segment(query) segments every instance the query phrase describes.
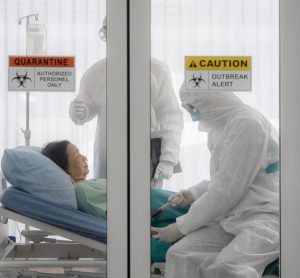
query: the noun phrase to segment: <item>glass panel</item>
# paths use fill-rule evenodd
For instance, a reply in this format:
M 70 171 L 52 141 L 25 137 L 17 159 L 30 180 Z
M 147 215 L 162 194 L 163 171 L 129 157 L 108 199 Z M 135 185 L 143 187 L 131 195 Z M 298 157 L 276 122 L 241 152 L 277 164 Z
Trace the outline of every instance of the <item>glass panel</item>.
M 192 277 L 239 277 L 269 275 L 279 276 L 279 135 L 279 4 L 277 0 L 258 1 L 220 0 L 157 1 L 151 0 L 151 151 L 152 159 L 151 202 L 152 224 L 151 257 L 152 271 L 165 274 L 167 278 Z M 244 71 L 239 59 L 246 58 L 248 71 Z M 188 56 L 194 57 L 186 65 L 184 58 Z
M 73 276 L 85 276 L 84 272 L 99 277 L 106 277 L 106 206 L 106 51 L 105 30 L 106 0 L 44 0 L 2 1 L 0 3 L 1 72 L 0 83 L 0 125 L 1 129 L 0 150 L 2 161 L 2 171 L 8 181 L 9 188 L 2 199 L 2 204 L 21 215 L 10 215 L 14 221 L 9 221 L 7 225 L 1 225 L 1 241 L 10 235 L 10 240 L 20 243 L 32 244 L 32 240 L 38 242 L 45 237 L 46 242 L 63 241 L 62 245 L 50 246 L 43 242 L 41 253 L 34 248 L 25 255 L 27 249 L 21 250 L 22 257 L 27 256 L 34 259 L 31 263 L 31 272 L 43 272 L 60 273 L 71 271 Z M 30 270 L 19 260 L 15 252 L 14 268 L 5 268 L 5 262 L 0 268 L 0 275 L 10 273 L 13 278 L 19 269 L 23 273 Z M 42 229 L 51 234 L 36 235 L 38 229 Z M 31 231 L 22 232 L 24 224 L 31 226 Z M 43 257 L 51 259 L 43 261 L 45 265 L 34 261 Z M 5 241 L 4 245 L 11 246 L 10 241 Z M 29 147 L 14 149 L 25 144 Z M 7 211 L 1 211 L 1 215 L 6 215 Z M 24 235 L 31 233 L 25 241 Z M 11 185 L 17 186 L 13 191 Z M 59 258 L 60 262 L 51 258 Z M 73 240 L 77 245 L 70 244 Z M 57 141 L 51 145 L 47 143 Z M 79 258 L 86 258 L 75 262 Z M 45 223 L 53 225 L 48 227 Z

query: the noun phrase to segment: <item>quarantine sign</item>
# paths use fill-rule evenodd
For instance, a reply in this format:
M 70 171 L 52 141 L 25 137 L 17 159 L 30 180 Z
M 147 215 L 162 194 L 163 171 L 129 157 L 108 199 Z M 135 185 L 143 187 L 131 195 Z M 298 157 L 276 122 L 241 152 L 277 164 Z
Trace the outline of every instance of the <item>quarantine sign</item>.
M 216 91 L 220 90 L 235 91 L 251 91 L 251 57 L 221 56 L 185 56 L 185 87 L 186 89 L 202 91 Z
M 60 57 L 44 56 L 46 57 L 38 56 L 9 56 L 8 81 L 8 90 L 11 91 L 75 91 L 75 64 L 74 57 Z

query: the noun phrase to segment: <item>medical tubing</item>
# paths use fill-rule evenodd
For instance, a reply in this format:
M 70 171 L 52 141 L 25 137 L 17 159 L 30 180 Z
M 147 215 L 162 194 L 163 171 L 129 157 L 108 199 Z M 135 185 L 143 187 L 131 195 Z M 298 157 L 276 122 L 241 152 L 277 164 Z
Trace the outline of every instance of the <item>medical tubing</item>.
M 167 209 L 172 205 L 168 202 L 169 203 L 166 203 L 162 206 L 156 210 L 150 215 L 153 217 L 154 217 L 158 215 Z

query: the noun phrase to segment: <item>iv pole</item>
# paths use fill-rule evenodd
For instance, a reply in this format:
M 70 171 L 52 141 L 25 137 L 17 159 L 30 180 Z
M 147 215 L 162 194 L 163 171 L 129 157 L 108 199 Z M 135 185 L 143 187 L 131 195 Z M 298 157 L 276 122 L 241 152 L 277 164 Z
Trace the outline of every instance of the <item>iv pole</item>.
M 21 128 L 25 138 L 25 146 L 29 146 L 30 144 L 31 131 L 29 125 L 30 99 L 30 92 L 28 91 L 26 91 L 26 128 L 25 130 Z M 27 28 L 29 24 L 29 21 L 30 17 L 34 17 L 36 22 L 37 20 L 38 22 L 38 13 L 34 14 L 31 14 L 26 16 L 20 17 L 18 21 L 19 25 L 21 25 L 23 19 L 26 19 L 26 36 L 27 34 Z M 25 226 L 25 231 L 29 231 L 30 229 L 30 227 L 27 223 Z M 27 42 L 26 40 L 26 55 L 28 55 Z M 25 242 L 26 243 L 28 243 L 28 239 L 26 237 Z
M 30 103 L 30 92 L 28 91 L 26 91 L 26 128 L 25 130 L 21 128 L 22 131 L 24 135 L 25 141 L 25 145 L 28 146 L 30 145 L 31 129 L 30 131 L 29 122 Z M 19 25 L 21 25 L 23 19 L 26 19 L 26 26 L 30 25 L 29 24 L 29 19 L 32 17 L 34 17 L 36 22 L 37 20 L 38 22 L 38 13 L 34 14 L 31 14 L 26 16 L 20 17 L 18 21 Z M 26 55 L 28 55 L 28 50 L 26 45 Z M 27 32 L 27 27 L 26 30 Z

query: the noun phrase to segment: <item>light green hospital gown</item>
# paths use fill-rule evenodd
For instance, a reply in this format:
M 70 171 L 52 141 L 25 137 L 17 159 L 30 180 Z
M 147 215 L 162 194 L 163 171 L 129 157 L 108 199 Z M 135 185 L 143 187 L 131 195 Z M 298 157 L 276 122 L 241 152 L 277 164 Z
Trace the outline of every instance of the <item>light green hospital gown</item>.
M 106 183 L 106 179 L 95 179 L 91 180 L 86 180 L 76 183 L 75 190 L 77 201 L 78 208 L 83 211 L 93 215 L 99 217 L 99 216 L 106 217 L 107 204 Z

